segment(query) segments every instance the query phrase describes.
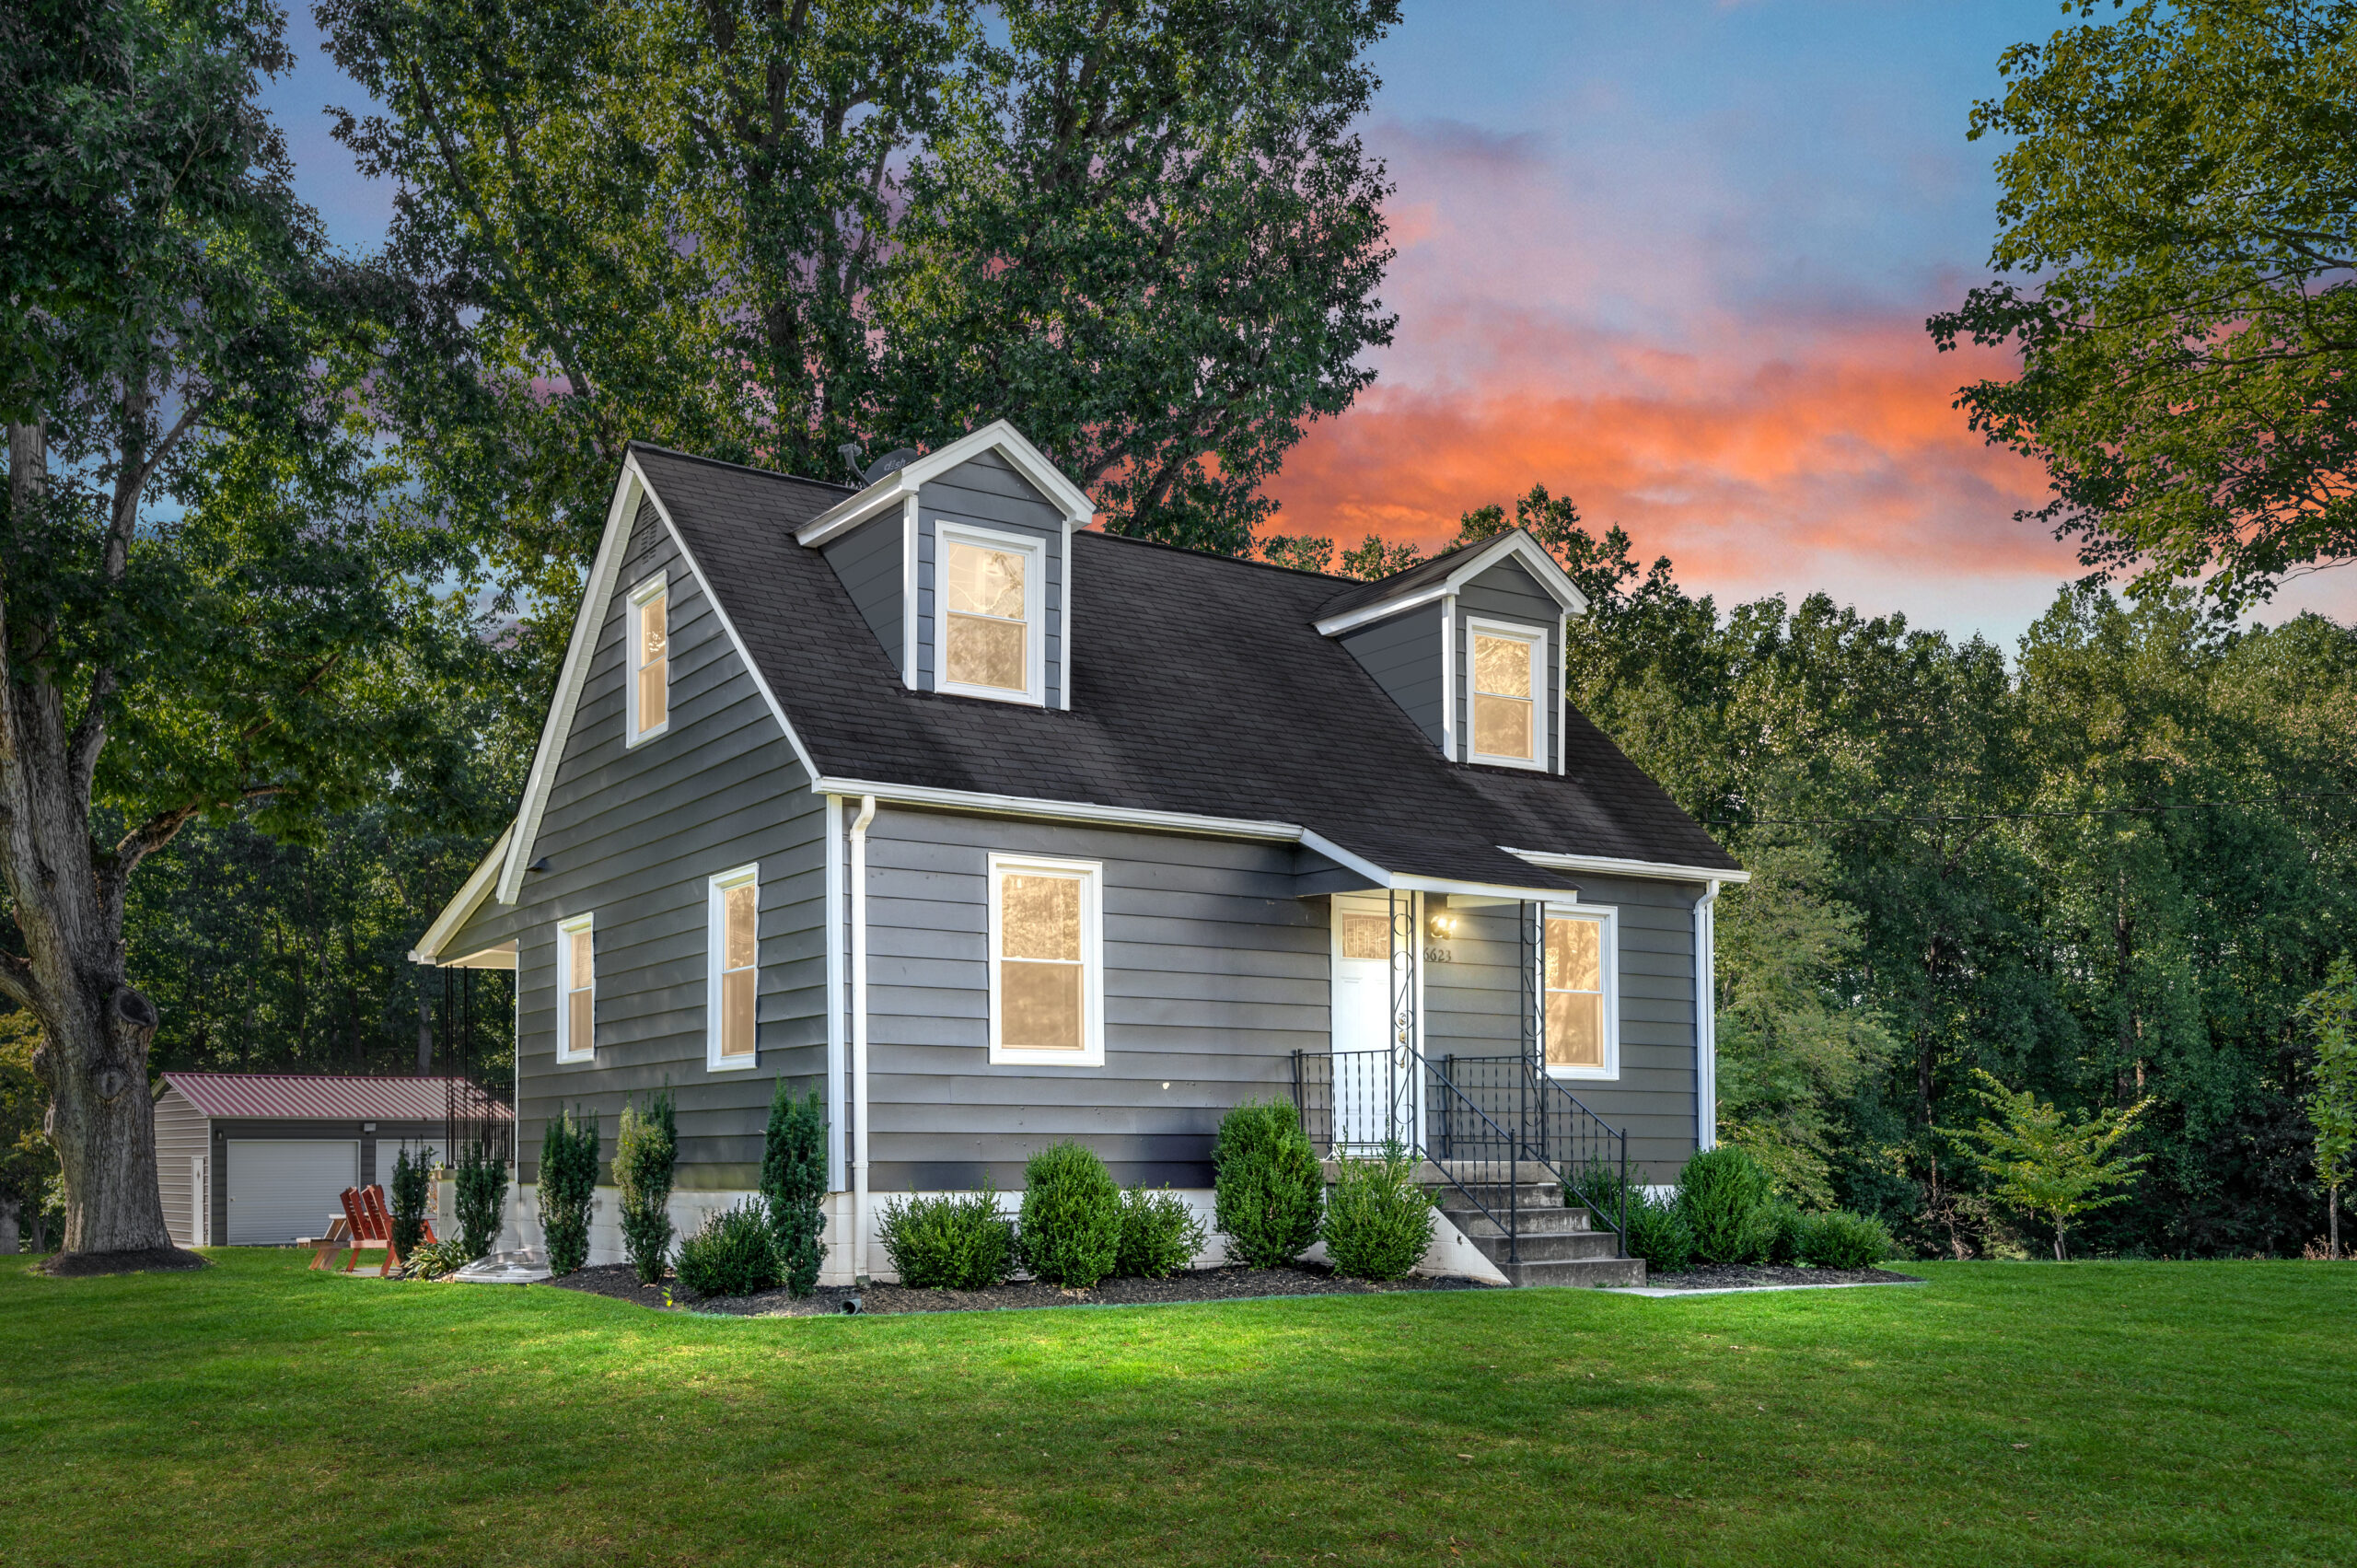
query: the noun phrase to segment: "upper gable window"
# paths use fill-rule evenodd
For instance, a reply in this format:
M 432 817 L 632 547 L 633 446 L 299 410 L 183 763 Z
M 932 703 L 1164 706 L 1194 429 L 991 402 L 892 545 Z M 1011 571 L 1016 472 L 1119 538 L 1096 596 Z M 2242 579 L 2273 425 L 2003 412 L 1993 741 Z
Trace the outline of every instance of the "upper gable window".
M 1538 700 L 1544 684 L 1545 633 L 1535 630 L 1472 621 L 1468 624 L 1470 672 L 1471 760 L 1480 762 L 1530 767 L 1543 767 L 1547 750 L 1543 704 Z
M 1043 548 L 1038 538 L 944 524 L 937 530 L 936 643 L 939 671 L 936 689 L 950 693 L 1034 703 L 1043 702 L 1045 663 L 1042 605 Z
M 668 727 L 668 591 L 666 578 L 660 575 L 634 589 L 630 598 L 628 634 L 629 680 L 627 741 L 631 746 L 661 734 Z

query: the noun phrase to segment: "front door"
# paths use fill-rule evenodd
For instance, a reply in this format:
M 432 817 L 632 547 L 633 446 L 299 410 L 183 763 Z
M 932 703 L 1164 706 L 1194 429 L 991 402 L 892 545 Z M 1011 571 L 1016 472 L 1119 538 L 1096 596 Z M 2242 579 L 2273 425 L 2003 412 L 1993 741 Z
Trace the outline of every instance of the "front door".
M 1403 977 L 1412 977 L 1412 956 L 1404 949 L 1415 938 L 1412 929 L 1395 936 L 1389 899 L 1335 899 L 1334 905 L 1332 1022 L 1334 1135 L 1337 1153 L 1377 1153 L 1389 1137 L 1414 1144 L 1416 1080 L 1413 1053 L 1399 1040 L 1394 1002 Z M 1402 916 L 1413 915 L 1411 902 Z

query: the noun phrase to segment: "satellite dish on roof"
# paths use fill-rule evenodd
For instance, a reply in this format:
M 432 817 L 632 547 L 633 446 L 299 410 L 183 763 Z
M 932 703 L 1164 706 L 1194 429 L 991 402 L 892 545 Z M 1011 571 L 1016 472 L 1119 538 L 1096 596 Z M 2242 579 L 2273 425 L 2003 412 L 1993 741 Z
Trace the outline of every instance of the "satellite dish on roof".
M 908 466 L 923 454 L 912 447 L 900 447 L 888 452 L 872 461 L 865 470 L 864 477 L 867 482 L 873 483 Z

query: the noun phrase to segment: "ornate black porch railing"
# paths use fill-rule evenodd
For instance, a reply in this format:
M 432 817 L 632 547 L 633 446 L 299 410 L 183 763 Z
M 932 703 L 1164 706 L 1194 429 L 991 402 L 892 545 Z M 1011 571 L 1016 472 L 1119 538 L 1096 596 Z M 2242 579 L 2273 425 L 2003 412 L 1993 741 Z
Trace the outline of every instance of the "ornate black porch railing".
M 1522 1158 L 1543 1164 L 1562 1184 L 1568 1202 L 1574 1197 L 1600 1220 L 1608 1217 L 1626 1251 L 1627 1149 L 1625 1130 L 1610 1126 L 1571 1094 L 1562 1082 L 1537 1069 L 1528 1059 L 1515 1056 L 1474 1057 L 1452 1055 L 1442 1058 L 1441 1072 L 1469 1103 L 1480 1106 L 1491 1121 L 1515 1128 Z

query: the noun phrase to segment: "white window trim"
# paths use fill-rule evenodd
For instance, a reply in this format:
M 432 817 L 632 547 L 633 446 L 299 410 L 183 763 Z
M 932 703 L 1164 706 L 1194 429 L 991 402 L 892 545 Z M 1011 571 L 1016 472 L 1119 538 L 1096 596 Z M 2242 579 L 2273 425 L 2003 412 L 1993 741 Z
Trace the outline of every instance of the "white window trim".
M 659 572 L 633 588 L 628 596 L 623 643 L 623 658 L 626 702 L 626 749 L 654 740 L 668 732 L 671 714 L 668 690 L 672 650 L 668 625 L 668 573 Z M 657 594 L 665 596 L 665 716 L 663 722 L 648 729 L 641 729 L 639 688 L 640 653 L 639 618 L 641 608 Z
M 758 996 L 761 964 L 759 867 L 757 863 L 712 876 L 707 880 L 707 1071 L 736 1072 L 754 1069 L 759 1063 Z M 743 1057 L 729 1058 L 723 1056 L 723 981 L 726 942 L 726 892 L 746 884 L 755 888 L 755 1050 Z
M 1044 539 L 937 518 L 935 523 L 933 642 L 934 686 L 938 692 L 1045 707 L 1045 648 L 1047 631 L 1044 606 Z M 958 542 L 1025 555 L 1026 689 L 1022 692 L 951 681 L 946 676 L 946 633 L 949 616 L 946 586 L 946 543 Z
M 1103 863 L 993 853 L 989 857 L 986 884 L 988 962 L 988 1060 L 991 1065 L 1038 1065 L 1102 1067 L 1104 1061 L 1102 898 Z M 1081 912 L 1084 1028 L 1081 1051 L 1010 1048 L 1001 1044 L 1001 885 L 1005 873 L 1029 871 L 1078 877 L 1082 885 Z
M 585 914 L 559 922 L 556 927 L 556 1060 L 560 1063 L 586 1063 L 594 1060 L 594 1026 L 596 993 L 594 915 Z M 592 932 L 592 974 L 590 978 L 592 1040 L 586 1047 L 577 1049 L 570 1038 L 570 935 L 584 930 Z
M 1469 761 L 1479 764 L 1513 767 L 1542 772 L 1551 772 L 1553 727 L 1549 721 L 1547 692 L 1549 683 L 1547 668 L 1550 638 L 1545 628 L 1469 617 L 1465 620 L 1465 742 Z M 1477 662 L 1474 656 L 1474 638 L 1483 635 L 1521 641 L 1533 646 L 1530 663 L 1533 730 L 1532 755 L 1527 758 L 1492 756 L 1475 750 L 1476 727 L 1472 717 L 1480 693 L 1475 685 Z
M 1546 905 L 1543 919 L 1587 919 L 1602 926 L 1599 958 L 1602 993 L 1603 1064 L 1600 1068 L 1546 1064 L 1544 1033 L 1546 993 L 1544 929 L 1538 946 L 1536 993 L 1538 998 L 1541 1064 L 1549 1077 L 1594 1081 L 1616 1081 L 1620 1074 L 1618 966 L 1618 907 L 1583 903 Z

